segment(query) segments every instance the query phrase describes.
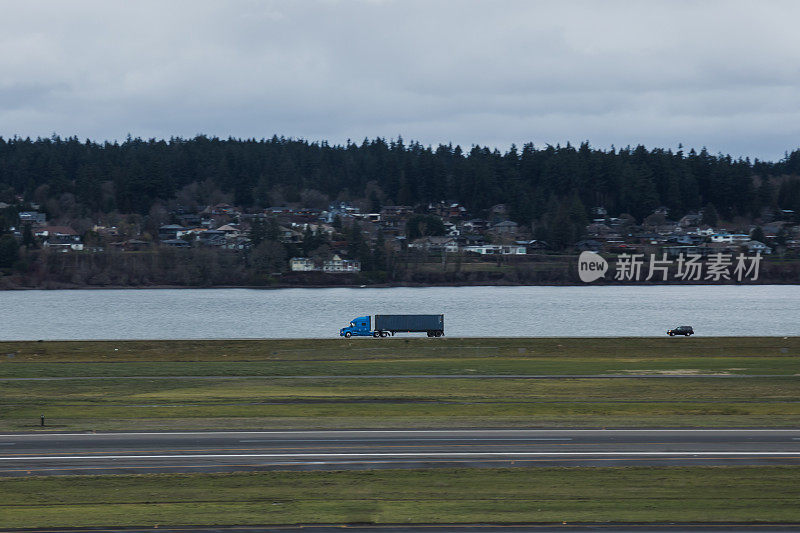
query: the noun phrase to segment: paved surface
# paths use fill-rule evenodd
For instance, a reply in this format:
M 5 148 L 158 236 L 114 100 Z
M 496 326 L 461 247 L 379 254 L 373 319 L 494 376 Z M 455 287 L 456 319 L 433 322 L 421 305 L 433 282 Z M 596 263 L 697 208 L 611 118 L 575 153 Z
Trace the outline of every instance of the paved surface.
M 295 526 L 253 526 L 201 527 L 113 528 L 20 529 L 11 529 L 5 531 L 18 531 L 60 533 L 140 533 L 151 532 L 174 533 L 213 533 L 234 531 L 252 533 L 260 532 L 271 533 L 301 532 L 314 533 L 339 533 L 344 530 L 356 530 L 362 533 L 478 533 L 521 533 L 526 532 L 553 533 L 597 531 L 607 533 L 619 531 L 624 532 L 650 533 L 667 531 L 676 532 L 707 532 L 711 531 L 762 532 L 800 532 L 800 524 L 745 524 L 729 523 L 707 524 L 672 524 L 668 523 L 640 525 L 605 524 L 509 524 L 505 525 L 487 524 L 445 525 L 430 524 L 416 525 L 389 525 L 381 526 L 354 524 L 311 525 Z
M 304 379 L 308 380 L 327 379 L 507 379 L 557 380 L 570 379 L 722 379 L 775 378 L 795 378 L 798 374 L 674 374 L 660 373 L 638 374 L 630 374 L 547 374 L 543 375 L 529 374 L 418 374 L 413 375 L 399 374 L 359 375 L 258 375 L 190 376 L 69 376 L 43 377 L 0 377 L 0 382 L 11 381 L 54 381 L 77 380 L 203 380 L 274 379 Z
M 512 430 L 393 430 L 121 433 L 48 433 L 0 435 L 0 476 L 143 473 L 148 472 L 219 472 L 282 469 L 307 470 L 397 468 L 420 468 L 450 466 L 486 467 L 493 466 L 606 466 L 617 465 L 800 464 L 800 430 L 763 429 L 759 430 Z

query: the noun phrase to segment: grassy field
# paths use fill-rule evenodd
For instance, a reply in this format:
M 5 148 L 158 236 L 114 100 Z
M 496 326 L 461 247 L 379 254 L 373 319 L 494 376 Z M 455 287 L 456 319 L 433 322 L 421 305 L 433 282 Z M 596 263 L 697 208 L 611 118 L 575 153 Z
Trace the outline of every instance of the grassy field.
M 800 375 L 800 338 L 665 338 L 481 339 L 429 339 L 425 338 L 277 340 L 229 341 L 140 341 L 0 342 L 0 377 L 139 376 L 241 376 L 479 374 L 557 374 L 578 375 L 593 374 L 658 373 Z
M 6 382 L 0 391 L 0 430 L 39 430 L 39 414 L 46 414 L 49 429 L 91 430 L 122 429 L 278 428 L 483 426 L 487 427 L 602 426 L 756 426 L 775 427 L 796 426 L 800 421 L 800 380 L 793 378 L 759 378 L 743 380 L 682 379 L 679 383 L 666 379 L 578 379 L 556 380 L 491 379 L 472 380 L 466 379 L 431 380 L 419 379 L 300 379 L 118 380 L 114 379 L 24 382 Z
M 0 527 L 103 526 L 146 526 L 240 524 L 347 523 L 602 522 L 800 522 L 800 467 L 767 467 L 580 468 L 449 469 L 324 472 L 273 472 L 222 474 L 185 474 L 51 477 L 0 480 Z
M 49 431 L 301 428 L 462 427 L 799 427 L 800 419 L 800 338 L 666 338 L 637 339 L 443 339 L 202 341 L 0 342 L 0 378 L 51 377 L 68 379 L 0 382 L 0 431 Z M 800 467 L 568 468 L 462 469 L 97 476 L 0 479 L 0 527 L 117 526 L 325 523 L 599 522 L 719 521 L 800 522 Z M 584 375 L 562 379 L 478 378 L 339 378 L 323 376 L 417 375 L 422 374 L 468 375 L 493 374 Z M 606 374 L 643 374 L 654 377 L 605 379 Z M 39 428 L 39 414 L 47 415 L 47 427 Z
M 800 425 L 800 340 L 796 338 L 662 338 L 614 339 L 360 339 L 233 341 L 140 341 L 0 343 L 0 377 L 74 377 L 63 381 L 0 381 L 0 430 L 38 430 L 39 415 L 46 414 L 49 430 L 279 428 L 484 426 L 489 427 L 619 427 L 676 426 L 784 427 Z M 640 374 L 665 377 L 612 379 L 574 378 L 556 380 L 380 378 L 334 379 L 321 376 L 422 375 L 427 374 L 456 375 L 551 374 L 590 376 Z M 203 379 L 148 379 L 157 376 L 185 376 Z M 708 374 L 730 375 L 721 379 L 702 377 Z M 688 376 L 678 380 L 666 377 L 677 374 Z M 762 377 L 736 378 L 743 374 Z M 277 376 L 307 376 L 300 379 Z
M 572 358 L 603 357 L 612 358 L 645 357 L 656 359 L 699 356 L 775 358 L 796 357 L 800 354 L 800 337 L 717 337 L 671 338 L 666 336 L 654 338 L 451 338 L 430 339 L 417 337 L 380 339 L 364 338 L 357 339 L 223 340 L 94 341 L 0 342 L 0 360 L 8 363 L 31 362 L 94 362 L 261 361 L 341 361 L 387 359 L 392 360 L 461 358 L 466 357 L 528 359 L 542 357 Z

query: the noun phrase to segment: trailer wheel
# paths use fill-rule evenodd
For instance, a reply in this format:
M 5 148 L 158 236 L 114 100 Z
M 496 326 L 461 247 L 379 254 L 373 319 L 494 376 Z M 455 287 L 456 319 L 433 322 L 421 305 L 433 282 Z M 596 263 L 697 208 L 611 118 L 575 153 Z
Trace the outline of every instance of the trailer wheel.
M 443 334 L 444 333 L 440 331 L 436 331 L 438 332 L 435 332 L 435 337 L 437 337 L 437 338 L 442 336 Z
M 345 334 L 345 338 L 350 338 L 352 336 L 351 332 L 346 332 Z
M 433 337 L 433 333 L 431 331 L 427 331 L 426 333 L 429 338 Z
M 384 338 L 389 336 L 389 333 L 387 332 L 383 332 L 382 330 L 381 334 L 381 338 L 382 337 Z

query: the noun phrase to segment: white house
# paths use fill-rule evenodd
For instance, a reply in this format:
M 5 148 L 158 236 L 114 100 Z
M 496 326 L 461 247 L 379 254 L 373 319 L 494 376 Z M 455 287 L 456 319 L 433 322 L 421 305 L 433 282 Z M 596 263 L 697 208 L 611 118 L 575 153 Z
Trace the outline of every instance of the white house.
M 81 238 L 74 229 L 66 226 L 47 226 L 35 232 L 35 235 L 43 240 L 42 247 L 65 251 L 71 250 L 76 251 L 82 251 L 84 248 Z
M 345 260 L 335 254 L 332 259 L 324 262 L 322 270 L 328 273 L 342 273 L 361 272 L 361 266 L 359 261 L 351 260 Z
M 713 234 L 710 238 L 711 242 L 716 243 L 727 243 L 729 244 L 733 242 L 733 235 L 726 233 L 719 233 Z
M 464 251 L 476 253 L 483 255 L 524 255 L 528 252 L 526 246 L 514 245 L 502 245 L 486 244 L 488 245 L 472 246 L 465 246 Z
M 308 271 L 314 271 L 319 270 L 314 263 L 313 259 L 307 258 L 299 257 L 295 257 L 290 259 L 290 269 L 293 271 L 299 271 L 303 272 Z

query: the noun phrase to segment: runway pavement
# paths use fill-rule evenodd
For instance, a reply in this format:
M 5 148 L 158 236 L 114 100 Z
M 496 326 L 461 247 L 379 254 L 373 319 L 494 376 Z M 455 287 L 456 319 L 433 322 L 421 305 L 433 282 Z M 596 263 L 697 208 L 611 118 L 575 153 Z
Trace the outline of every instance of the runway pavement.
M 184 375 L 170 376 L 115 376 L 111 375 L 97 376 L 58 376 L 36 377 L 0 377 L 0 382 L 35 381 L 115 380 L 239 380 L 243 379 L 258 380 L 278 379 L 297 380 L 330 380 L 339 379 L 343 380 L 364 379 L 516 379 L 543 380 L 586 379 L 671 379 L 675 380 L 688 379 L 745 379 L 768 378 L 791 378 L 796 376 L 789 374 L 734 374 L 728 373 L 684 374 L 655 373 L 593 374 L 402 374 L 346 375 L 237 375 L 191 376 Z
M 148 472 L 219 472 L 280 469 L 306 470 L 396 468 L 519 466 L 564 466 L 774 464 L 800 464 L 800 430 L 764 429 L 728 429 L 577 430 L 573 429 L 526 430 L 466 429 L 462 430 L 381 430 L 311 431 L 96 433 L 37 433 L 0 435 L 0 476 L 143 473 Z

